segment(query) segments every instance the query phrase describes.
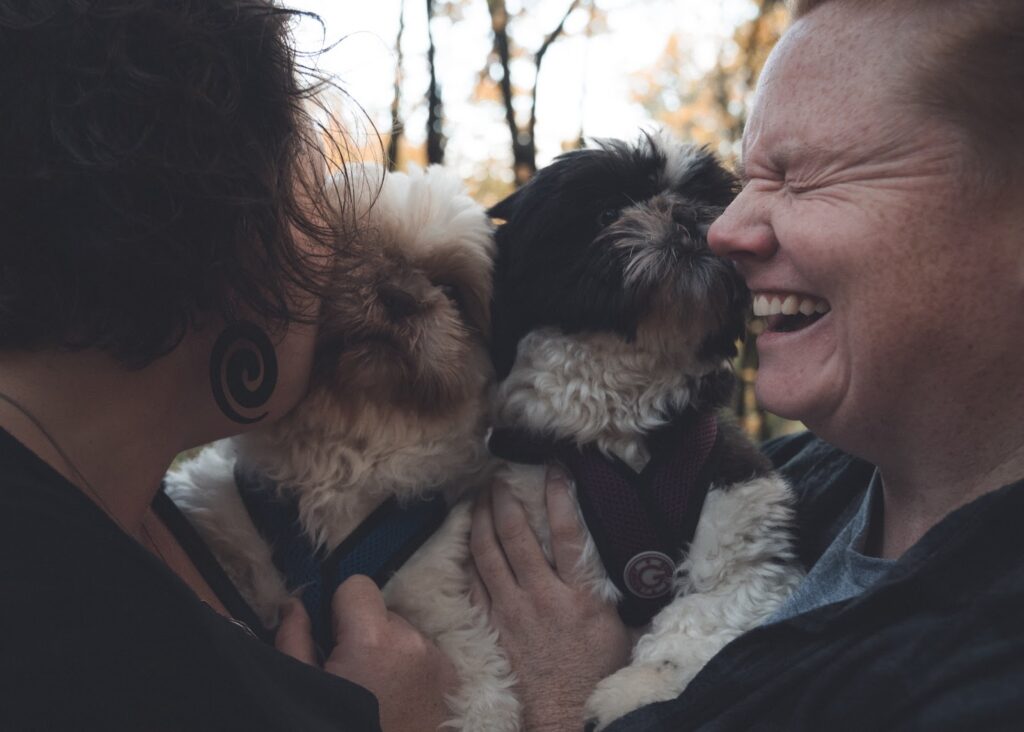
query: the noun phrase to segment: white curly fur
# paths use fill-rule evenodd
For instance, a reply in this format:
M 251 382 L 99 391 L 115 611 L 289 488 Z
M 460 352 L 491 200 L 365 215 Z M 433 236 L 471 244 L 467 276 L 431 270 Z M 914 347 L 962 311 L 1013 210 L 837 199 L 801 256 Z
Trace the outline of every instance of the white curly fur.
M 637 470 L 641 468 L 648 458 L 643 437 L 667 423 L 690 402 L 692 374 L 702 374 L 712 369 L 695 361 L 687 368 L 663 365 L 664 360 L 656 351 L 626 346 L 621 336 L 605 333 L 585 333 L 568 336 L 553 328 L 544 328 L 529 333 L 520 342 L 514 367 L 499 387 L 495 420 L 497 426 L 517 426 L 535 433 L 570 439 L 580 445 L 594 443 L 606 454 L 614 453 Z

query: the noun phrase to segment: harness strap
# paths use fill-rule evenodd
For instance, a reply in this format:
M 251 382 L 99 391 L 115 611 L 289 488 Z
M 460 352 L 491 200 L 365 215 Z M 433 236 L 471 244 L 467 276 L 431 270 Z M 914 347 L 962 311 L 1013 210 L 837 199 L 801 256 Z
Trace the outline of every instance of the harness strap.
M 623 595 L 618 608 L 622 620 L 633 627 L 644 625 L 672 599 L 672 581 L 676 566 L 693 538 L 707 492 L 717 469 L 719 446 L 717 419 L 712 411 L 688 412 L 647 439 L 652 458 L 639 474 L 617 458 L 605 456 L 593 443 L 580 447 L 568 441 L 546 439 L 515 430 L 495 430 L 488 445 L 496 455 L 515 462 L 536 463 L 551 461 L 560 462 L 575 480 L 580 507 L 608 575 Z
M 295 498 L 279 490 L 273 481 L 256 471 L 236 465 L 235 480 L 242 500 L 256 528 L 272 548 L 273 562 L 284 577 L 289 591 L 301 590 L 301 599 L 311 620 L 314 640 L 323 655 L 333 647 L 330 603 L 337 586 L 356 573 L 368 576 L 381 588 L 408 559 L 442 524 L 448 512 L 448 506 L 442 495 L 401 505 L 394 496 L 383 502 L 339 545 L 329 553 L 313 544 L 302 528 Z

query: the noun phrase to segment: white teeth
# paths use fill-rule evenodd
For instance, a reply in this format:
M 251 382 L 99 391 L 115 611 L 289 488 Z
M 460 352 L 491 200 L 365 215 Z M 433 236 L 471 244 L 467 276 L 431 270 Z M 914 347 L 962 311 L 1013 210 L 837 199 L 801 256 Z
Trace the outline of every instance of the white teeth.
M 793 294 L 784 296 L 759 294 L 753 298 L 753 312 L 756 317 L 765 317 L 779 314 L 794 315 L 798 313 L 809 316 L 815 313 L 829 313 L 830 307 L 826 301 Z

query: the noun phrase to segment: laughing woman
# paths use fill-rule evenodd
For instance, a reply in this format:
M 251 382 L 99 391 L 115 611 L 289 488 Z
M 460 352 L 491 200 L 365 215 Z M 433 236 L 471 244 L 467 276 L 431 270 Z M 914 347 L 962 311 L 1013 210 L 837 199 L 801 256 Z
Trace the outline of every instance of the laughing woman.
M 1024 4 L 1017 0 L 795 0 L 794 22 L 768 58 L 743 135 L 744 189 L 708 232 L 711 250 L 734 261 L 754 295 L 755 311 L 768 316 L 759 344 L 758 400 L 769 410 L 805 422 L 812 431 L 768 444 L 769 455 L 798 490 L 802 558 L 811 571 L 790 600 L 765 624 L 732 642 L 707 664 L 679 697 L 650 705 L 602 727 L 610 732 L 705 730 L 1017 730 L 1024 720 L 1024 532 L 1024 185 Z M 585 645 L 568 603 L 547 623 L 561 634 L 518 621 L 549 600 L 515 588 L 506 571 L 483 577 L 491 592 L 517 598 L 496 616 L 508 652 L 523 668 L 558 663 L 559 675 L 524 692 L 524 704 L 549 721 L 560 711 L 583 707 L 586 692 L 572 682 L 602 661 L 571 650 Z M 485 519 L 475 524 L 476 544 L 491 555 L 502 538 Z M 506 523 L 505 534 L 520 532 L 521 517 L 495 506 L 493 524 Z M 504 554 L 520 573 L 537 571 L 507 540 Z

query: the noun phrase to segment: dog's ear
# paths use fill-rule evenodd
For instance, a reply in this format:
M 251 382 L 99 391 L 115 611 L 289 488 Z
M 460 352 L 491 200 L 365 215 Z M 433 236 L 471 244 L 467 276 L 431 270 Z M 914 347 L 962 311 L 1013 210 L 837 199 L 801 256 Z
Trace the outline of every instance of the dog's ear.
M 497 253 L 494 270 L 491 313 L 491 356 L 498 381 L 503 380 L 510 372 L 514 363 L 519 341 L 530 328 L 528 316 L 521 310 L 525 304 L 512 294 L 522 284 L 512 275 L 512 270 L 520 268 L 521 247 L 515 246 L 512 232 L 515 227 L 509 226 L 509 222 L 516 217 L 526 198 L 529 184 L 520 188 L 489 209 L 487 215 L 505 222 L 496 229 L 495 236 Z
M 490 217 L 507 221 L 511 220 L 519 208 L 524 197 L 525 186 L 520 188 L 489 209 L 487 213 Z

